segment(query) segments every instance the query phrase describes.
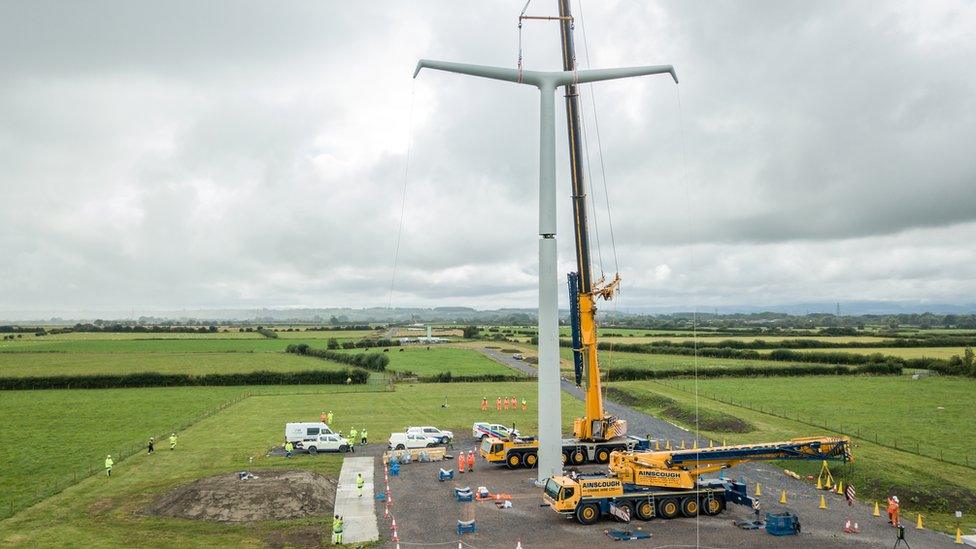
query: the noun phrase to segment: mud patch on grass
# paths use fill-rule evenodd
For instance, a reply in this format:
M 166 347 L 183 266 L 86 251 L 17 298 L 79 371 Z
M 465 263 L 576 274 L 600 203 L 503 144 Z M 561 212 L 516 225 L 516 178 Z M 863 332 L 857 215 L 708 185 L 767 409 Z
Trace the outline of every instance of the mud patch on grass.
M 309 471 L 297 470 L 267 470 L 252 472 L 258 477 L 247 480 L 240 480 L 236 472 L 200 479 L 192 483 L 181 486 L 157 498 L 143 510 L 141 514 L 222 522 L 243 522 L 292 519 L 314 516 L 331 516 L 336 488 L 336 480 Z

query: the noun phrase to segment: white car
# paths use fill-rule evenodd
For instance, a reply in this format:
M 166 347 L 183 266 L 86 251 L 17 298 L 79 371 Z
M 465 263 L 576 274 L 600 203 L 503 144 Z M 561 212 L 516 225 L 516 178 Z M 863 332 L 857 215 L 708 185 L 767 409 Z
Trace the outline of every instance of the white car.
M 520 353 L 516 353 L 511 357 L 516 360 L 524 360 L 524 355 Z
M 436 446 L 437 442 L 423 434 L 419 433 L 407 433 L 395 433 L 391 434 L 388 444 L 388 448 L 398 450 L 423 448 Z
M 315 439 L 302 441 L 297 443 L 297 447 L 304 450 L 313 455 L 319 452 L 348 452 L 352 450 L 352 446 L 347 438 L 340 437 L 337 433 L 321 434 Z
M 440 444 L 446 444 L 455 438 L 452 431 L 442 430 L 432 426 L 423 426 L 421 427 L 408 427 L 404 432 L 411 433 L 417 433 L 422 434 L 436 441 Z
M 477 422 L 473 424 L 472 433 L 472 437 L 474 438 L 483 440 L 490 437 L 497 438 L 508 438 L 510 435 L 519 436 L 519 432 L 516 430 L 511 430 L 506 426 L 499 424 L 492 424 L 485 422 Z

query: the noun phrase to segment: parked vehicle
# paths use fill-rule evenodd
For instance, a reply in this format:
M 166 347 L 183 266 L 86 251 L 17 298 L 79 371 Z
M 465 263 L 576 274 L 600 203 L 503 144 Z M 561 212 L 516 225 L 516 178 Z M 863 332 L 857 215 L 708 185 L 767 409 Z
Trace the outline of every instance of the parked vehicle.
M 524 360 L 524 355 L 520 353 L 514 353 L 512 357 L 517 360 Z
M 286 441 L 295 443 L 307 440 L 317 440 L 320 435 L 325 434 L 336 434 L 325 423 L 319 422 L 299 422 L 295 423 L 286 423 L 285 436 Z
M 453 440 L 454 436 L 452 431 L 442 430 L 432 426 L 423 426 L 421 427 L 409 427 L 404 431 L 408 433 L 422 434 L 436 441 L 440 444 L 446 444 Z
M 313 455 L 319 452 L 348 452 L 352 450 L 352 446 L 349 440 L 333 433 L 319 435 L 316 439 L 301 441 L 297 443 L 298 448 L 304 450 Z
M 388 448 L 398 450 L 423 448 L 437 446 L 437 441 L 420 433 L 405 433 L 392 433 L 388 442 Z
M 519 437 L 519 432 L 500 424 L 492 424 L 485 422 L 474 422 L 472 429 L 472 437 L 483 440 L 490 437 L 504 439 L 512 436 Z

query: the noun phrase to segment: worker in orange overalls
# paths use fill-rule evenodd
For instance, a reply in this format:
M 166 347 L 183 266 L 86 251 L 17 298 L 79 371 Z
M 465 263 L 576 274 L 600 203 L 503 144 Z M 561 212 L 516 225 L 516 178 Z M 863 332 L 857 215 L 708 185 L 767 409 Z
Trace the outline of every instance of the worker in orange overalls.
M 467 466 L 469 471 L 472 472 L 474 471 L 475 461 L 475 454 L 474 450 L 470 450 L 468 454 L 467 459 Z
M 465 465 L 466 461 L 465 459 L 464 452 L 460 450 L 458 458 L 458 469 L 459 473 L 464 473 L 465 471 Z
M 326 412 L 322 411 L 320 415 L 320 421 L 323 423 L 327 423 L 327 416 Z
M 486 396 L 484 396 L 481 405 L 481 410 L 484 412 L 488 410 L 488 401 Z
M 509 400 L 507 396 L 506 396 L 503 401 L 503 406 L 506 411 L 509 409 Z
M 516 397 L 514 396 L 512 396 L 511 402 L 513 411 L 516 411 L 518 408 L 518 401 Z
M 889 524 L 892 524 L 896 529 L 899 525 L 899 514 L 900 506 L 899 501 L 897 496 L 890 496 L 887 501 L 888 502 L 887 511 L 889 519 Z
M 500 397 L 497 397 L 496 400 L 496 410 L 499 412 L 501 412 L 502 408 L 502 402 Z
M 525 412 L 527 411 L 527 401 L 524 397 L 522 400 L 522 411 Z

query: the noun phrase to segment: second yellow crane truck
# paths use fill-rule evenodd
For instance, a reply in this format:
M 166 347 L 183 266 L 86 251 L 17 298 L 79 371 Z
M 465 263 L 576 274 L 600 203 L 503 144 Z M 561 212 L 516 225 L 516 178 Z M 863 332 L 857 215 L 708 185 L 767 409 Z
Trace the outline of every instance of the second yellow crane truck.
M 632 516 L 645 521 L 655 517 L 669 519 L 681 516 L 692 517 L 699 514 L 716 515 L 724 511 L 727 502 L 752 506 L 753 499 L 749 497 L 744 484 L 721 478 L 703 479 L 701 475 L 717 472 L 748 461 L 794 460 L 852 460 L 849 437 L 809 437 L 780 442 L 673 451 L 614 452 L 610 459 L 609 473 L 551 477 L 544 488 L 543 501 L 557 512 L 572 516 L 580 523 L 593 524 L 606 513 L 628 521 Z

